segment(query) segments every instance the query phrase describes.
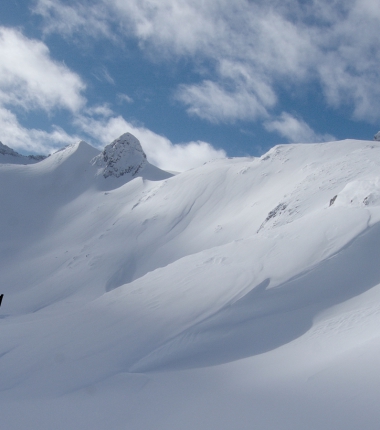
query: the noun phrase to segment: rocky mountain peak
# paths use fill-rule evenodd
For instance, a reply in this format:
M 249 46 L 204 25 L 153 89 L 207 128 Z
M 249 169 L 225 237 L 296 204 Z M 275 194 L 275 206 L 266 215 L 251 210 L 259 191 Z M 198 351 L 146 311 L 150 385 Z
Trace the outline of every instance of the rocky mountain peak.
M 19 154 L 11 148 L 6 145 L 4 145 L 1 141 L 0 143 L 0 154 L 5 155 L 17 156 L 21 155 Z
M 144 167 L 147 162 L 145 154 L 138 139 L 130 133 L 125 133 L 104 148 L 103 152 L 95 158 L 96 164 L 103 167 L 104 165 L 103 176 L 106 178 L 110 176 L 119 177 L 129 173 L 133 177 Z

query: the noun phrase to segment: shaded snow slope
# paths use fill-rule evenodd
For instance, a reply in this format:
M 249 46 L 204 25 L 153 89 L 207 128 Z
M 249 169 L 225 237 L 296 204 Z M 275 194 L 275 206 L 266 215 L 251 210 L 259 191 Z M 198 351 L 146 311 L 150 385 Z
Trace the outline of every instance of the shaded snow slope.
M 64 149 L 38 164 L 27 166 L 0 166 L 1 189 L 0 230 L 0 283 L 4 297 L 0 315 L 0 399 L 11 412 L 21 403 L 33 428 L 54 428 L 203 429 L 332 429 L 374 428 L 380 417 L 376 405 L 379 379 L 375 357 L 379 358 L 380 288 L 380 142 L 352 141 L 277 146 L 261 157 L 217 160 L 173 177 L 148 164 L 130 135 L 122 135 L 121 148 L 109 147 L 106 152 L 113 162 L 107 167 L 104 155 L 83 142 Z M 103 175 L 123 160 L 123 166 L 142 166 L 120 175 Z M 6 413 L 7 428 L 20 428 L 21 421 Z M 33 412 L 34 403 L 57 418 L 39 417 Z M 88 412 L 93 407 L 102 409 L 97 420 Z M 71 417 L 61 422 L 64 411 L 70 411 Z

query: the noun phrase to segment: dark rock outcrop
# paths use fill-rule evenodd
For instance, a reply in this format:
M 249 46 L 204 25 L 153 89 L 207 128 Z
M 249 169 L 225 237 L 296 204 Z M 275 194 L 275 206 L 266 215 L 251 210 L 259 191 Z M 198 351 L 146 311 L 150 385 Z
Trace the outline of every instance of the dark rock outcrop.
M 95 164 L 101 167 L 104 167 L 103 176 L 106 178 L 110 176 L 119 177 L 128 174 L 133 177 L 144 168 L 147 163 L 146 156 L 138 139 L 129 133 L 125 133 L 104 148 L 103 152 L 94 159 Z

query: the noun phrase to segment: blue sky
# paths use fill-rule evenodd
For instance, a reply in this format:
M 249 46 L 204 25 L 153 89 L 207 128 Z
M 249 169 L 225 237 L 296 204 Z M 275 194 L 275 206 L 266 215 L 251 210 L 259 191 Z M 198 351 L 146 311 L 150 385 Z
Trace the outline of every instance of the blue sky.
M 151 162 L 166 169 L 183 170 L 215 157 L 228 156 L 260 155 L 275 144 L 293 142 L 318 142 L 350 138 L 371 140 L 380 127 L 380 4 L 378 0 L 233 0 L 93 0 L 89 1 L 31 0 L 14 0 L 0 3 L 0 141 L 23 153 L 47 153 L 82 138 L 99 149 L 127 130 L 139 138 Z

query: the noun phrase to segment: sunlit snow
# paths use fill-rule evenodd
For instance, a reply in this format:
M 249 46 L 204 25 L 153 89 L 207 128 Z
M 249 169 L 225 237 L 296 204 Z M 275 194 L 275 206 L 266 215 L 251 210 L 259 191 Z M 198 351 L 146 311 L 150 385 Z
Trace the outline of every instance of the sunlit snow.
M 379 421 L 380 297 L 380 142 L 348 140 L 321 144 L 278 145 L 260 158 L 219 159 L 175 176 L 147 163 L 139 141 L 129 134 L 118 139 L 102 153 L 82 141 L 33 164 L 11 162 L 12 154 L 0 152 L 0 294 L 5 294 L 0 308 L 0 375 L 1 429 L 71 429 L 292 430 L 377 429 Z

